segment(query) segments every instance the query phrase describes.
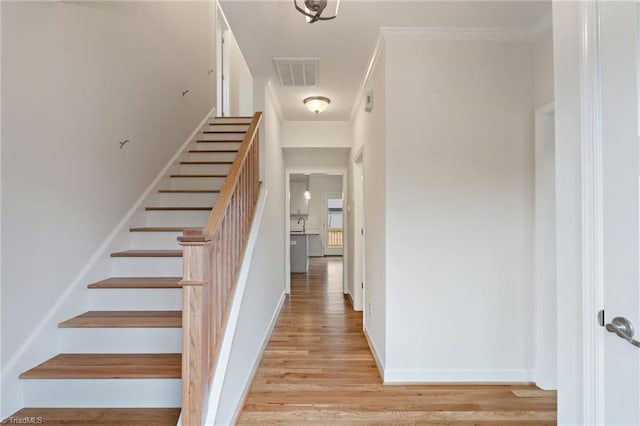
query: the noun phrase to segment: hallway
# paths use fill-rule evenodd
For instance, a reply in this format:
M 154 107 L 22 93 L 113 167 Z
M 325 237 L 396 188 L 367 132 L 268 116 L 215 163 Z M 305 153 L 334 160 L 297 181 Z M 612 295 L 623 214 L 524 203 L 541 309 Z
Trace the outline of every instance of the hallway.
M 356 423 L 451 424 L 556 425 L 556 393 L 539 391 L 534 385 L 383 385 L 362 330 L 362 313 L 353 311 L 348 300 L 342 293 L 342 258 L 310 258 L 310 266 L 308 274 L 292 274 L 291 292 L 284 305 L 253 382 L 239 420 L 239 424 L 305 424 Z

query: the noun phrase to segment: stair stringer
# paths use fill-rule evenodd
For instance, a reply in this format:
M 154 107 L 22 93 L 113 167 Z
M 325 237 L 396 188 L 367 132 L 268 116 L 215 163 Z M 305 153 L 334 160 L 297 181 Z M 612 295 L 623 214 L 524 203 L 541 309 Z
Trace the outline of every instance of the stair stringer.
M 24 406 L 25 399 L 24 390 L 24 381 L 17 377 L 25 370 L 56 355 L 60 351 L 61 331 L 57 326 L 59 322 L 86 311 L 90 304 L 90 297 L 86 284 L 111 276 L 112 260 L 109 253 L 129 248 L 131 243 L 129 227 L 144 226 L 146 219 L 145 207 L 150 201 L 154 201 L 158 190 L 167 186 L 169 174 L 180 166 L 175 164 L 182 159 L 187 159 L 189 146 L 195 143 L 199 135 L 215 115 L 216 109 L 212 108 L 206 115 L 129 210 L 91 256 L 35 327 L 2 369 L 0 380 L 0 387 L 4 390 L 0 410 L 0 418 L 5 418 Z
M 220 398 L 231 353 L 231 349 L 239 317 L 240 309 L 242 302 L 252 261 L 253 253 L 260 228 L 268 194 L 268 190 L 262 185 L 256 206 L 253 220 L 247 241 L 242 264 L 239 271 L 236 286 L 228 312 L 228 318 L 222 339 L 216 364 L 214 368 L 213 376 L 213 380 L 210 386 L 209 397 L 205 425 L 214 425 L 217 414 Z

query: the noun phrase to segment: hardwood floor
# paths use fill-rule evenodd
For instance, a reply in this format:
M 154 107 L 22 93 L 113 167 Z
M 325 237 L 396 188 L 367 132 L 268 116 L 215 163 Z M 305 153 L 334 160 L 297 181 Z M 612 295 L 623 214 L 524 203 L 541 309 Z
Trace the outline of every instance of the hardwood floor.
M 342 258 L 312 258 L 308 274 L 292 274 L 291 294 L 286 300 L 276 326 L 262 359 L 238 422 L 240 424 L 365 424 L 548 425 L 556 424 L 556 392 L 542 391 L 532 385 L 383 385 L 362 330 L 362 313 L 353 311 L 347 299 L 342 293 Z

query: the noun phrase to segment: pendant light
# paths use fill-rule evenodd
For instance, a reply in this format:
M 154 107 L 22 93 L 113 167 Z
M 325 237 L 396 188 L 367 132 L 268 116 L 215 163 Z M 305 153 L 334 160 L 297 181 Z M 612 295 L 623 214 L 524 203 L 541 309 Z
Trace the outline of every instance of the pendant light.
M 310 200 L 311 199 L 311 195 L 309 189 L 309 176 L 307 173 L 306 178 L 306 189 L 304 193 L 304 196 L 306 200 Z

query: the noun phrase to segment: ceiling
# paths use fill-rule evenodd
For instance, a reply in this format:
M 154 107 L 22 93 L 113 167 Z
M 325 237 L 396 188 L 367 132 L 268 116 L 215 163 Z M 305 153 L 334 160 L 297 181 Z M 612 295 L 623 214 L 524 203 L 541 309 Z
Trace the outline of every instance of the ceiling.
M 306 180 L 307 176 L 311 177 L 332 176 L 342 176 L 338 173 L 333 174 L 327 173 L 317 173 L 303 174 L 294 173 L 290 174 L 290 182 L 306 182 Z
M 253 76 L 271 77 L 286 121 L 348 121 L 369 60 L 374 49 L 381 27 L 497 28 L 512 29 L 530 29 L 551 12 L 551 3 L 546 1 L 384 1 L 342 0 L 338 16 L 335 20 L 307 24 L 303 16 L 296 11 L 291 0 L 274 1 L 264 0 L 220 0 L 220 4 Z M 281 87 L 272 60 L 279 57 L 302 58 L 320 58 L 318 87 Z M 306 110 L 302 102 L 305 97 L 314 95 L 328 96 L 332 102 L 327 110 L 317 116 Z M 326 11 L 333 10 L 331 2 Z

